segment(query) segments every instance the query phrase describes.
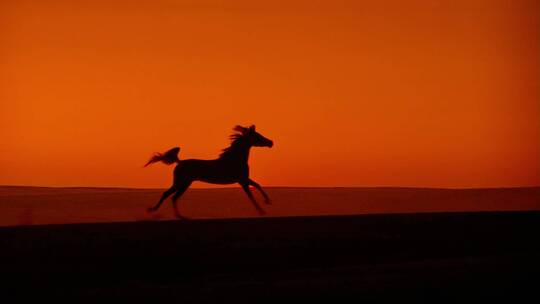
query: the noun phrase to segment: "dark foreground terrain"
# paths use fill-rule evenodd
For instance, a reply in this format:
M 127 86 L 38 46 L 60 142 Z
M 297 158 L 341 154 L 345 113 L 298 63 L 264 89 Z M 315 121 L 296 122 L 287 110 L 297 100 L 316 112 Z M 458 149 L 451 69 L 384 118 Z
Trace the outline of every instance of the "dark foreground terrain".
M 104 298 L 142 302 L 173 300 L 177 302 L 272 302 L 276 300 L 324 300 L 331 302 L 351 297 L 371 302 L 385 300 L 414 300 L 418 302 L 484 302 L 490 300 L 502 300 L 514 302 L 540 303 L 538 284 L 540 280 L 539 246 L 540 212 L 523 212 L 435 213 L 312 217 L 255 218 L 241 219 L 84 224 L 0 227 L 0 261 L 2 284 L 0 288 L 2 299 L 21 300 L 29 297 L 84 300 L 91 303 Z

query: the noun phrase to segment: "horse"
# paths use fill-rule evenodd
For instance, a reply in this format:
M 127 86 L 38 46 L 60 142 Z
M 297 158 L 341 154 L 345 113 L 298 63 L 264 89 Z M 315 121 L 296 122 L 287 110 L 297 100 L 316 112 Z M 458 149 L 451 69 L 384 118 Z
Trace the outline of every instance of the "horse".
M 262 195 L 266 204 L 270 204 L 270 199 L 261 186 L 249 177 L 249 171 L 248 160 L 251 147 L 266 147 L 271 148 L 273 145 L 273 141 L 256 132 L 255 125 L 249 127 L 237 126 L 233 128 L 234 133 L 230 137 L 231 141 L 231 145 L 223 150 L 217 159 L 208 160 L 192 159 L 180 160 L 178 156 L 180 149 L 178 146 L 163 153 L 155 153 L 145 165 L 144 167 L 157 162 L 161 162 L 167 165 L 176 164 L 173 175 L 173 183 L 171 187 L 164 192 L 156 205 L 148 208 L 148 212 L 155 212 L 170 195 L 172 195 L 172 204 L 176 218 L 184 218 L 179 212 L 177 206 L 178 200 L 194 181 L 200 181 L 215 184 L 232 184 L 237 183 L 242 187 L 248 198 L 260 215 L 264 215 L 265 211 L 259 205 L 255 199 L 249 187 L 254 186 Z

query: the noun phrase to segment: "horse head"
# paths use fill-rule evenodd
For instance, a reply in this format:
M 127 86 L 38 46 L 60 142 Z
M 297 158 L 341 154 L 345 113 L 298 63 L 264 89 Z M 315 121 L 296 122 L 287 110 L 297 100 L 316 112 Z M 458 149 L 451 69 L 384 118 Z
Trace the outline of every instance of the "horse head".
M 237 126 L 233 129 L 241 134 L 241 137 L 245 139 L 247 143 L 251 146 L 260 147 L 267 147 L 271 148 L 273 145 L 273 141 L 265 137 L 256 131 L 255 126 L 256 125 L 252 125 L 248 127 Z

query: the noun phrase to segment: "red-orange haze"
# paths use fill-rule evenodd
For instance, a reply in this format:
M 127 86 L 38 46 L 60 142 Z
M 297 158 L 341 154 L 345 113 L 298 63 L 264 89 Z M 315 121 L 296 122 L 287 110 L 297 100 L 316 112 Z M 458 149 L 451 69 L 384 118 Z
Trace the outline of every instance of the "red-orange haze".
M 181 158 L 214 158 L 228 143 L 228 137 L 234 124 L 256 124 L 258 131 L 276 142 L 274 148 L 253 150 L 251 161 L 252 174 L 262 185 L 317 186 L 392 186 L 473 187 L 523 186 L 540 185 L 540 2 L 536 0 L 378 1 L 240 1 L 168 0 L 144 1 L 3 0 L 0 4 L 0 185 L 167 187 L 170 183 L 172 168 L 158 165 L 145 169 L 141 168 L 152 152 L 181 146 Z

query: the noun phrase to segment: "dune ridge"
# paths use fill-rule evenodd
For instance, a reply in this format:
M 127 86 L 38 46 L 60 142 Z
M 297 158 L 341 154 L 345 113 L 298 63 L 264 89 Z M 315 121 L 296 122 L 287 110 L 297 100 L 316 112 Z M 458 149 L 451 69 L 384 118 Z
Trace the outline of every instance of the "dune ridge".
M 540 210 L 540 187 L 479 188 L 455 189 L 392 187 L 342 187 L 320 188 L 290 187 L 266 187 L 274 203 L 269 206 L 263 206 L 267 211 L 269 217 L 299 216 L 342 215 L 388 213 L 459 212 L 490 211 L 517 211 Z M 161 196 L 162 189 L 74 187 L 62 188 L 19 186 L 0 186 L 0 226 L 55 224 L 124 221 L 149 221 L 173 219 L 172 207 L 166 202 L 157 214 L 146 214 L 146 208 L 153 204 Z M 180 208 L 184 215 L 192 219 L 231 218 L 241 218 L 258 217 L 239 187 L 205 189 L 196 188 L 188 190 L 180 202 Z M 262 202 L 261 197 L 256 197 Z

